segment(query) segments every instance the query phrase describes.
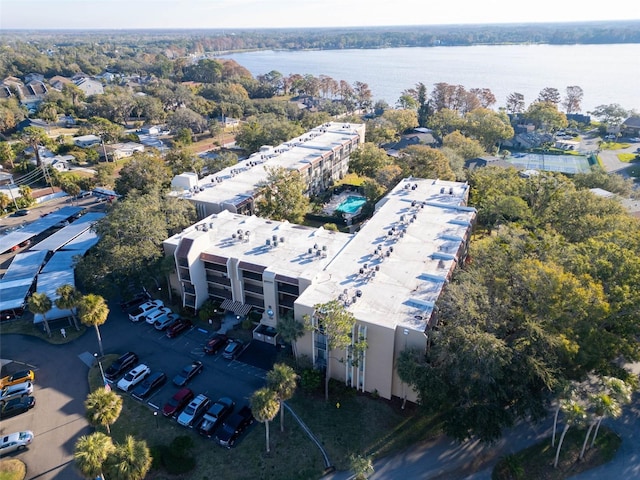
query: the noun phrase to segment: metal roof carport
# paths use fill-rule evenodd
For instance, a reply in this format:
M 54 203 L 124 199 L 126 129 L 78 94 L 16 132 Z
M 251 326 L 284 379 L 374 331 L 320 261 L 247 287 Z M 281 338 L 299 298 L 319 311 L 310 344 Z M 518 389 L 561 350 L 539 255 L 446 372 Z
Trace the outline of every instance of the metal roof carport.
M 0 237 L 0 253 L 6 252 L 26 241 L 31 239 L 51 228 L 60 222 L 65 221 L 85 209 L 78 207 L 65 206 L 56 211 L 51 213 L 46 216 L 28 223 L 25 223 L 23 227 L 13 231 L 4 236 Z
M 26 300 L 38 273 L 41 269 L 45 261 L 48 252 L 23 252 L 15 256 L 4 275 L 0 281 L 0 311 L 4 315 L 16 314 L 16 311 L 24 308 Z
M 90 230 L 93 225 L 101 218 L 105 217 L 105 213 L 87 213 L 82 217 L 59 230 L 37 244 L 32 246 L 30 250 L 50 251 L 54 252 L 62 248 L 77 237 Z
M 56 289 L 61 286 L 67 284 L 75 286 L 74 269 L 74 258 L 79 253 L 75 251 L 63 251 L 55 253 L 43 268 L 37 278 L 37 284 L 36 291 L 39 293 L 44 293 L 51 299 L 53 306 L 51 310 L 46 313 L 47 321 L 54 320 L 71 316 L 71 311 L 58 309 L 55 305 L 55 300 L 59 297 L 56 293 Z M 34 323 L 38 323 L 42 322 L 42 315 L 36 314 L 34 317 Z

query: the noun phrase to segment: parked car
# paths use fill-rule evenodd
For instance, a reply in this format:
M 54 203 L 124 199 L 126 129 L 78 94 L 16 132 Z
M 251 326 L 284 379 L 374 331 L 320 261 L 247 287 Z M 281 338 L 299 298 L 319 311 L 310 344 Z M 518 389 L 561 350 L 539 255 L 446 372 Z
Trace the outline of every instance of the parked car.
M 227 416 L 231 414 L 235 405 L 232 399 L 227 397 L 223 397 L 209 407 L 198 426 L 198 430 L 201 435 L 211 438 L 215 431 L 221 424 Z
M 31 444 L 34 438 L 34 435 L 32 431 L 23 431 L 14 433 L 0 437 L 0 455 L 2 455 L 16 451 L 24 449 L 30 444 Z
M 141 382 L 151 373 L 149 367 L 144 364 L 140 364 L 135 367 L 126 374 L 117 384 L 118 389 L 128 392 L 130 390 L 136 385 Z
M 105 371 L 105 378 L 108 380 L 113 381 L 124 372 L 134 367 L 138 362 L 138 356 L 133 352 L 127 352 L 114 361 Z
M 20 397 L 9 400 L 4 404 L 0 410 L 0 419 L 6 418 L 23 413 L 27 411 L 35 406 L 35 397 L 31 396 L 27 396 L 23 397 Z
M 187 405 L 177 419 L 178 423 L 183 426 L 192 427 L 198 422 L 200 418 L 206 411 L 211 402 L 209 398 L 203 394 L 199 394 Z
M 152 325 L 155 324 L 156 320 L 161 319 L 165 316 L 167 316 L 172 313 L 173 313 L 171 309 L 167 307 L 163 306 L 144 316 L 146 324 Z
M 134 388 L 132 392 L 132 396 L 140 400 L 143 400 L 150 395 L 153 391 L 161 386 L 166 383 L 167 377 L 164 372 L 159 371 L 157 372 L 153 372 L 145 379 L 138 385 Z
M 215 354 L 219 350 L 228 342 L 228 338 L 225 334 L 216 334 L 208 340 L 204 347 L 204 352 L 207 354 Z
M 34 378 L 34 372 L 31 370 L 21 370 L 11 375 L 3 377 L 0 381 L 0 388 L 7 386 L 23 383 L 29 381 L 33 382 Z
M 233 360 L 238 356 L 241 351 L 243 347 L 243 343 L 239 340 L 231 339 L 226 345 L 223 351 L 222 356 L 226 359 Z
M 161 331 L 169 327 L 181 317 L 176 313 L 170 313 L 170 314 L 156 320 L 154 324 L 154 328 Z
M 137 322 L 139 321 L 154 311 L 164 306 L 163 302 L 160 300 L 153 300 L 143 303 L 134 309 L 129 315 L 129 319 L 133 322 Z
M 16 211 L 15 211 L 13 215 L 14 216 L 26 216 L 29 214 L 29 210 L 27 209 L 20 209 Z
M 129 312 L 133 310 L 142 304 L 147 302 L 151 300 L 151 296 L 147 291 L 143 289 L 143 291 L 138 293 L 130 299 L 126 301 L 121 302 L 120 306 L 123 312 Z
M 167 330 L 166 336 L 169 338 L 174 338 L 183 332 L 191 328 L 192 327 L 192 323 L 189 319 L 180 318 L 174 322 Z
M 254 419 L 251 409 L 247 406 L 243 406 L 237 413 L 231 415 L 218 430 L 216 434 L 216 441 L 222 446 L 229 448 L 233 447 L 236 443 L 239 437 L 246 428 L 253 423 Z
M 192 363 L 184 367 L 180 373 L 173 378 L 173 382 L 176 386 L 181 387 L 185 386 L 189 381 L 203 370 L 203 365 L 201 361 L 193 361 Z
M 22 383 L 8 386 L 3 388 L 0 392 L 0 405 L 4 405 L 8 401 L 14 398 L 30 396 L 33 392 L 33 384 L 30 382 L 24 382 Z
M 163 415 L 167 417 L 171 417 L 175 416 L 188 404 L 189 404 L 194 397 L 194 392 L 188 388 L 182 388 L 176 392 L 173 396 L 163 407 L 162 411 Z

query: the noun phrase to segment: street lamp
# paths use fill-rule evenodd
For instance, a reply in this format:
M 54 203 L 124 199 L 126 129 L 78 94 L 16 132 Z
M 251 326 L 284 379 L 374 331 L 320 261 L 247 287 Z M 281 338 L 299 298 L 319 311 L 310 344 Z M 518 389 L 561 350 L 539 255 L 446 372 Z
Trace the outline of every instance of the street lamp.
M 155 418 L 156 425 L 156 429 L 160 428 L 159 427 L 158 422 L 158 412 L 156 411 L 154 411 L 153 414 Z
M 108 384 L 106 381 L 104 374 L 103 368 L 100 360 L 98 357 L 98 353 L 94 353 L 94 356 L 99 366 L 101 374 L 104 387 L 106 388 Z

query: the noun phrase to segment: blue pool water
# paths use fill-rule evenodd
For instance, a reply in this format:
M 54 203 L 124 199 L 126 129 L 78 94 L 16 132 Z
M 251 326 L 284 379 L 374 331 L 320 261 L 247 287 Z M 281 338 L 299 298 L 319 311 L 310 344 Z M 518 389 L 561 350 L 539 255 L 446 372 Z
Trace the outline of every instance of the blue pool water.
M 344 201 L 340 203 L 336 209 L 336 211 L 339 211 L 350 214 L 355 214 L 366 202 L 366 198 L 358 196 L 348 196 Z

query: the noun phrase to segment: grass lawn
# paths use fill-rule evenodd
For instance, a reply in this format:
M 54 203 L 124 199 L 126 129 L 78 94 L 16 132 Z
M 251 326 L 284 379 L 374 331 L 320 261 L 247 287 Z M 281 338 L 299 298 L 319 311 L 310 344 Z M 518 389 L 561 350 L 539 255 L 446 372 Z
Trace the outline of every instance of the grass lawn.
M 637 154 L 633 153 L 619 153 L 618 155 L 617 153 L 617 158 L 622 162 L 628 163 L 634 161 L 638 156 Z
M 212 440 L 201 437 L 195 431 L 179 426 L 175 420 L 153 415 L 154 410 L 124 394 L 124 407 L 120 417 L 111 429 L 114 440 L 119 443 L 129 434 L 147 441 L 148 447 L 167 446 L 178 436 L 187 435 L 194 440 L 193 456 L 196 460 L 195 469 L 181 476 L 171 476 L 161 468 L 151 471 L 147 478 L 160 479 L 209 479 L 218 478 L 241 479 L 320 479 L 325 467 L 321 453 L 290 415 L 285 413 L 285 432 L 280 432 L 279 414 L 270 425 L 270 453 L 266 453 L 265 426 L 257 421 L 244 433 L 235 449 L 228 450 L 220 447 Z M 288 403 L 322 443 L 336 469 L 349 469 L 349 454 L 354 453 L 381 456 L 400 450 L 417 441 L 437 433 L 437 426 L 434 422 L 416 416 L 415 406 L 402 411 L 400 405 L 363 395 L 357 395 L 354 390 L 337 387 L 332 390 L 329 402 L 325 402 L 322 395 L 308 396 L 300 393 Z M 99 369 L 95 365 L 88 374 L 91 388 L 101 385 Z M 107 367 L 116 355 L 103 358 L 103 367 Z
M 600 146 L 601 150 L 616 150 L 625 149 L 631 146 L 631 144 L 630 143 L 608 142 L 602 142 Z
M 73 325 L 72 327 L 67 320 L 57 320 L 49 323 L 52 336 L 48 338 L 41 323 L 36 326 L 33 322 L 33 318 L 30 313 L 25 313 L 22 318 L 4 322 L 0 325 L 0 333 L 5 334 L 9 334 L 13 333 L 34 336 L 42 339 L 52 344 L 65 344 L 83 335 L 87 328 L 78 321 L 79 325 L 78 332 Z M 61 328 L 65 329 L 66 338 L 61 335 Z
M 26 465 L 21 461 L 17 459 L 8 459 L 4 460 L 0 460 L 0 480 L 23 480 L 26 476 Z
M 586 433 L 586 429 L 570 429 L 567 433 L 560 452 L 558 468 L 553 467 L 557 447 L 551 447 L 551 438 L 501 460 L 494 469 L 492 476 L 493 480 L 523 479 L 532 480 L 562 480 L 610 461 L 614 456 L 621 443 L 621 439 L 611 430 L 601 426 L 594 448 L 586 450 L 584 460 L 579 460 L 579 456 Z

